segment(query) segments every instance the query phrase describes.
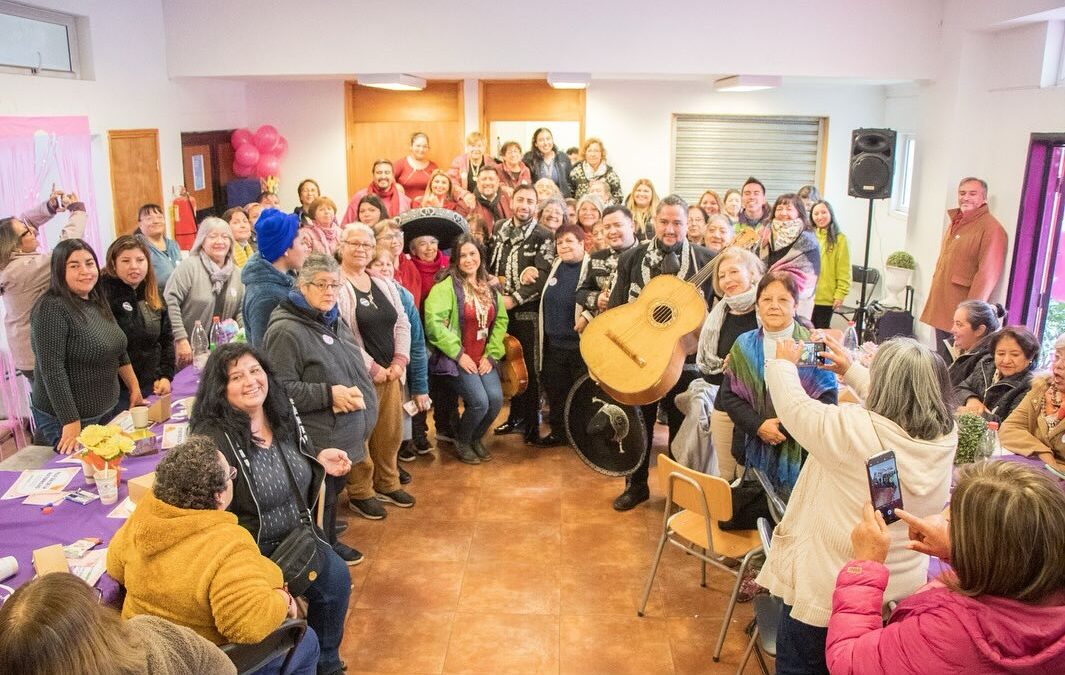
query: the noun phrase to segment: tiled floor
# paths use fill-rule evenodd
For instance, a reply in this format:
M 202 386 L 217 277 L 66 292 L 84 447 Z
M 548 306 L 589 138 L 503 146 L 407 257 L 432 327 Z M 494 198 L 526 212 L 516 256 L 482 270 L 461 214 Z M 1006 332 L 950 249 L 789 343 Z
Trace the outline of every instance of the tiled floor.
M 746 644 L 744 629 L 752 616 L 750 604 L 737 605 L 719 664 L 710 660 L 734 578 L 710 567 L 707 588 L 700 587 L 698 561 L 668 546 L 644 618 L 635 613 L 649 570 L 661 524 L 663 497 L 652 480 L 652 499 L 629 513 L 617 513 L 610 507 L 623 482 L 589 471 L 569 448 L 538 449 L 521 445 L 519 436 L 490 437 L 486 440 L 495 460 L 478 466 L 465 466 L 445 449 L 403 465 L 415 477 L 408 489 L 419 500 L 412 510 L 389 508 L 384 521 L 367 521 L 341 509 L 350 526 L 340 539 L 365 553 L 367 561 L 353 569 L 354 591 L 341 654 L 348 664 L 348 675 L 398 673 L 406 675 L 448 673 L 521 674 L 529 673 L 602 674 L 734 673 Z M 659 427 L 655 445 L 664 445 L 665 428 Z M 758 671 L 752 659 L 747 672 Z

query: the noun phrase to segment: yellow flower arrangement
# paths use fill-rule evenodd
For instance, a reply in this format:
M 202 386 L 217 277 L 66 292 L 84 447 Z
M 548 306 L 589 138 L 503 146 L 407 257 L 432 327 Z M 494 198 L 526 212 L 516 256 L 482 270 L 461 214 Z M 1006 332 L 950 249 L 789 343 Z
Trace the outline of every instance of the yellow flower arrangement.
M 90 425 L 84 428 L 77 439 L 85 448 L 84 455 L 94 455 L 105 462 L 109 463 L 134 449 L 135 443 L 133 439 L 124 433 L 120 426 L 113 425 Z

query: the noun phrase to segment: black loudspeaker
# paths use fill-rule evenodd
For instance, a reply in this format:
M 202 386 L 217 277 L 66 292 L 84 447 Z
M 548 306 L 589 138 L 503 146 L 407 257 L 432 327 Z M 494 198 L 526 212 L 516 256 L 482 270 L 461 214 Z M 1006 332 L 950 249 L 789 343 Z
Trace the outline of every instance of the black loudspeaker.
M 851 152 L 848 195 L 856 197 L 871 199 L 889 198 L 892 193 L 895 156 L 896 132 L 890 129 L 862 129 L 853 130 Z

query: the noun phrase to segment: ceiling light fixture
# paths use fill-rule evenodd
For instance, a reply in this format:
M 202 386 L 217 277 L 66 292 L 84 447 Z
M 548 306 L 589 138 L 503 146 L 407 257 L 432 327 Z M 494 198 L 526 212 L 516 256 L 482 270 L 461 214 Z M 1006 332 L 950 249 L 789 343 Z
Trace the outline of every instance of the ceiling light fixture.
M 780 87 L 783 79 L 779 76 L 736 75 L 719 79 L 714 82 L 714 90 L 722 92 L 748 92 Z
M 591 77 L 591 73 L 548 73 L 547 77 L 547 81 L 551 87 L 558 89 L 586 89 L 590 83 Z
M 384 74 L 375 74 L 359 75 L 357 79 L 359 85 L 396 91 L 419 91 L 425 89 L 426 83 L 425 79 L 406 74 L 396 73 L 388 73 Z

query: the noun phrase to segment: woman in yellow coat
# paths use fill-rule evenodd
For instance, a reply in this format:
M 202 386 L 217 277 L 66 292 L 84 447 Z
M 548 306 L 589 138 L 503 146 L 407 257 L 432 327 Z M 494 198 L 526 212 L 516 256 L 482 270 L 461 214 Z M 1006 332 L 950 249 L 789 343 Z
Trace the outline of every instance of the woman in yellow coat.
M 813 314 L 811 318 L 815 328 L 829 329 L 833 314 L 842 304 L 850 289 L 851 279 L 851 265 L 847 238 L 840 230 L 830 203 L 822 200 L 815 203 L 811 209 L 810 215 L 820 247 L 821 257 L 821 270 L 815 290 Z
M 112 539 L 107 552 L 107 572 L 127 589 L 122 611 L 123 619 L 147 613 L 190 628 L 215 644 L 261 642 L 288 617 L 296 617 L 296 604 L 285 588 L 281 570 L 271 560 L 263 556 L 248 530 L 238 524 L 236 515 L 225 510 L 232 498 L 234 470 L 230 467 L 211 439 L 193 435 L 183 444 L 171 450 L 158 466 L 152 491 L 144 495 L 137 508 Z M 319 652 L 317 636 L 309 627 L 290 663 L 293 672 L 301 672 L 294 662 L 307 663 L 313 671 Z

